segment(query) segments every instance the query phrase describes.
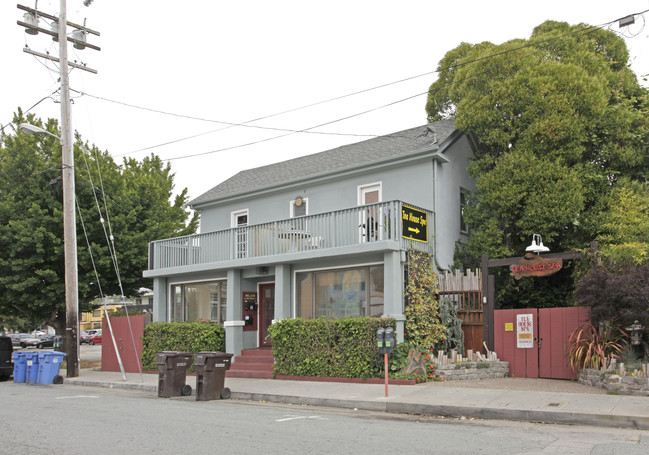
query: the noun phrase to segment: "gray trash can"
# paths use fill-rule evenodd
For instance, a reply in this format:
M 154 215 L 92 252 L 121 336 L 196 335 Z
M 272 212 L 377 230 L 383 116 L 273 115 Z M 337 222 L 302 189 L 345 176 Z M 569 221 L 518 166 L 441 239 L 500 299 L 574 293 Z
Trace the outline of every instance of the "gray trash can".
M 191 386 L 186 384 L 186 374 L 188 369 L 192 363 L 192 354 L 190 353 L 175 351 L 164 351 L 156 354 L 156 358 L 159 376 L 158 387 L 158 396 L 163 397 L 186 396 L 191 395 L 192 390 Z
M 230 398 L 231 393 L 229 388 L 224 387 L 225 377 L 225 372 L 230 369 L 232 354 L 221 352 L 200 352 L 194 355 L 194 362 L 196 370 L 196 401 L 204 401 Z

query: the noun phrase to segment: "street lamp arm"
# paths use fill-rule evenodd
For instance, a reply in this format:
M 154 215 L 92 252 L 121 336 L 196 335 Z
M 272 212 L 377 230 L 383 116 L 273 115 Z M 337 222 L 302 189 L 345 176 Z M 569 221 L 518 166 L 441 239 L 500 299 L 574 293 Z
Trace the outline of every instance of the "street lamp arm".
M 34 125 L 27 123 L 21 123 L 19 127 L 22 132 L 30 135 L 34 135 L 45 134 L 53 137 L 61 141 L 63 140 L 54 134 L 44 129 Z

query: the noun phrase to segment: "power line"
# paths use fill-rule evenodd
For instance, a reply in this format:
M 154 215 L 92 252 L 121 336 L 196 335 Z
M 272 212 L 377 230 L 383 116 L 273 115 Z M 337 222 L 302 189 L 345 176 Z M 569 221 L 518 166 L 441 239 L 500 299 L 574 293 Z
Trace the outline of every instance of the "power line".
M 277 131 L 283 131 L 287 133 L 256 141 L 216 150 L 166 159 L 167 161 L 198 156 L 249 146 L 285 137 L 297 133 L 352 136 L 363 137 L 378 137 L 378 135 L 365 135 L 349 133 L 336 133 L 311 131 L 316 128 L 335 123 L 399 103 L 423 95 L 419 94 L 372 109 L 319 125 L 298 130 L 293 129 L 266 127 L 250 124 L 258 121 L 278 116 L 364 93 L 430 75 L 440 71 L 435 70 L 354 92 L 268 115 L 260 117 L 239 123 L 221 121 L 168 112 L 160 110 L 148 108 L 93 95 L 82 92 L 77 92 L 97 99 L 147 111 L 184 118 L 224 124 L 226 127 L 178 139 L 114 156 L 122 156 L 152 149 L 220 131 L 234 127 L 245 127 Z M 586 33 L 609 26 L 620 19 L 616 19 L 597 26 L 590 26 L 580 30 L 572 31 L 566 34 L 527 44 L 522 46 L 475 59 L 470 61 L 460 62 L 445 69 L 449 70 L 531 47 L 536 47 L 545 43 L 551 43 L 568 36 Z M 634 14 L 641 15 L 649 10 Z
M 286 134 L 279 135 L 264 139 L 210 151 L 186 155 L 164 159 L 163 161 L 169 161 L 206 155 L 226 151 L 258 144 L 285 137 L 293 134 L 309 132 L 313 129 L 332 124 L 365 114 L 424 95 L 428 94 L 428 92 L 424 92 L 368 110 L 328 122 L 300 130 L 291 130 Z M 472 60 L 455 64 L 444 69 L 449 70 L 488 59 L 497 57 L 527 48 L 532 47 L 537 47 L 545 43 L 553 43 L 554 47 L 568 41 L 568 39 L 561 39 L 579 34 L 587 34 L 611 24 L 617 21 L 612 21 L 596 26 L 591 26 L 554 37 L 521 46 Z M 522 58 L 527 58 L 533 55 L 553 47 L 551 45 L 536 51 Z M 470 79 L 490 72 L 493 70 L 487 70 L 483 72 L 469 77 Z M 511 64 L 521 59 L 512 59 L 504 64 Z M 383 84 L 381 87 L 392 84 Z M 315 104 L 321 104 L 327 101 L 325 101 Z M 245 126 L 243 124 L 235 126 Z M 368 88 L 366 91 L 373 90 Z M 339 99 L 340 97 L 331 99 Z

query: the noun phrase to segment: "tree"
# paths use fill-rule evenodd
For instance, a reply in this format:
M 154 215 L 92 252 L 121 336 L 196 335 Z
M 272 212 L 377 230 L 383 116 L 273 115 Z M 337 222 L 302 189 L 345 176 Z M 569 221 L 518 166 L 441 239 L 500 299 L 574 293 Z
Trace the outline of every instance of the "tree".
M 534 233 L 541 233 L 545 244 L 557 251 L 585 249 L 593 239 L 605 240 L 607 214 L 601 201 L 620 186 L 620 181 L 640 181 L 649 177 L 649 120 L 646 114 L 648 99 L 647 93 L 628 66 L 628 53 L 624 41 L 612 32 L 584 25 L 571 26 L 566 23 L 548 21 L 535 28 L 529 40 L 517 39 L 498 45 L 486 42 L 475 45 L 464 43 L 447 53 L 438 65 L 439 79 L 430 86 L 427 109 L 430 121 L 454 115 L 458 128 L 476 137 L 480 146 L 469 171 L 476 180 L 477 189 L 470 199 L 466 214 L 472 233 L 466 246 L 463 266 L 476 266 L 465 261 L 486 254 L 493 258 L 520 256 Z M 523 285 L 528 287 L 547 286 L 532 278 Z M 511 279 L 500 279 L 499 287 L 514 285 Z
M 142 271 L 147 268 L 148 244 L 151 240 L 195 233 L 197 226 L 197 215 L 191 217 L 185 206 L 188 197 L 186 189 L 172 199 L 173 177 L 170 167 L 153 155 L 139 162 L 131 159 L 118 166 L 108 153 L 83 143 L 77 134 L 75 144 L 75 176 L 77 207 L 78 272 L 80 311 L 91 309 L 89 302 L 101 295 L 136 295 L 141 287 L 151 287 L 149 280 L 142 279 Z M 57 139 L 50 136 L 34 137 L 18 132 L 12 135 L 3 133 L 0 137 L 0 292 L 0 325 L 24 329 L 46 321 L 60 332 L 65 324 L 65 298 L 62 224 L 61 147 Z M 60 137 L 57 121 L 50 119 L 45 125 L 31 115 L 26 117 L 19 110 L 14 119 L 16 125 L 25 122 L 41 126 Z

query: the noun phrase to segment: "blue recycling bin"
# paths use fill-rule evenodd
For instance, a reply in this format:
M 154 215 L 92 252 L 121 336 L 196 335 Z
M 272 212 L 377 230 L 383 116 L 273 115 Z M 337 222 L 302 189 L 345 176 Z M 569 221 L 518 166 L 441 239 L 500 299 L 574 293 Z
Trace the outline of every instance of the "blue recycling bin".
M 38 374 L 38 352 L 24 352 L 26 360 L 26 383 L 33 384 L 37 384 Z
M 63 382 L 63 378 L 59 374 L 61 362 L 66 355 L 66 353 L 51 351 L 42 351 L 38 353 L 38 371 L 37 384 L 60 384 Z
M 26 383 L 26 359 L 25 352 L 14 352 L 12 356 L 14 365 L 14 371 L 13 373 L 14 383 Z

